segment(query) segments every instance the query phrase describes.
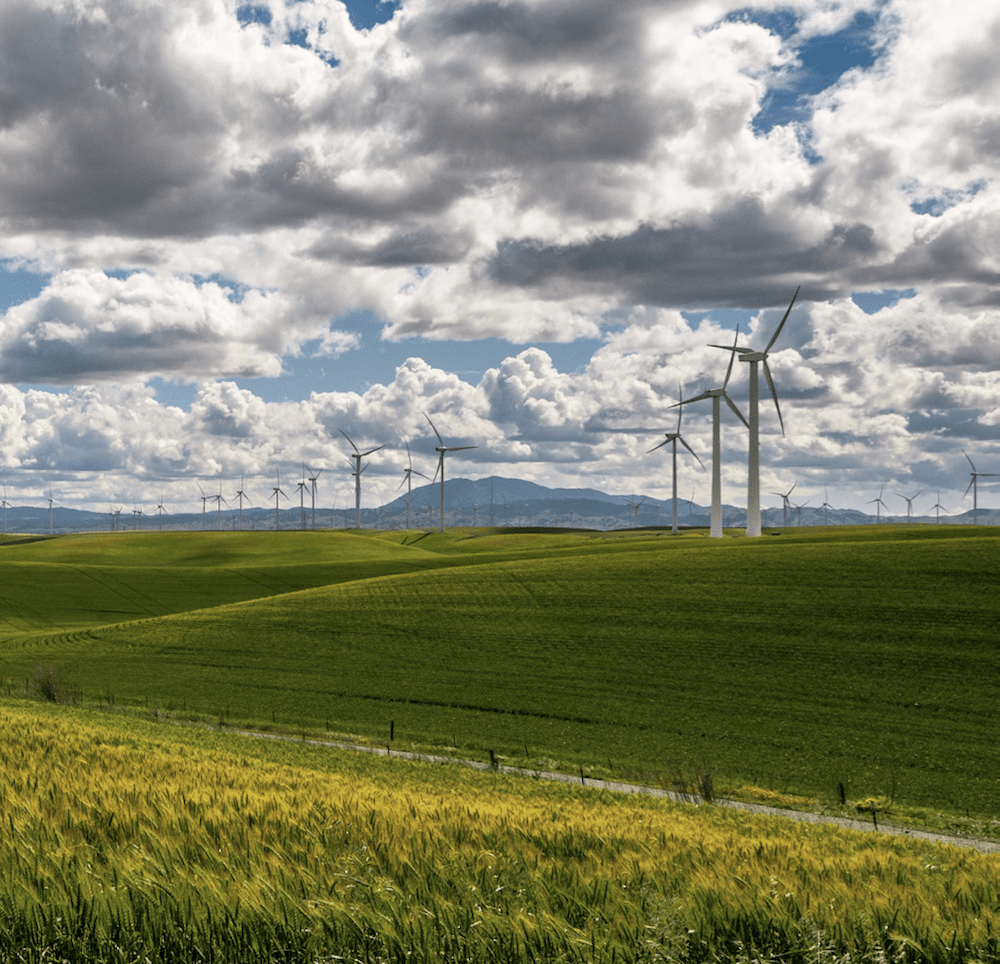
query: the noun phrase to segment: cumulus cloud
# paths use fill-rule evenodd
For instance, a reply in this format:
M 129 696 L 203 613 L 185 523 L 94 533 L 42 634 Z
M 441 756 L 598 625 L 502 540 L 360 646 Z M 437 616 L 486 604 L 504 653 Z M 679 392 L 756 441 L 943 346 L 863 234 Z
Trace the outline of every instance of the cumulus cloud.
M 770 362 L 785 403 L 786 437 L 771 417 L 764 431 L 773 478 L 798 466 L 815 480 L 834 466 L 846 483 L 944 466 L 946 439 L 987 439 L 998 415 L 996 313 L 1000 296 L 997 182 L 1000 13 L 970 0 L 945 8 L 928 0 L 766 0 L 750 6 L 717 0 L 408 1 L 388 23 L 358 32 L 340 0 L 269 0 L 264 23 L 249 23 L 230 0 L 0 1 L 0 256 L 52 275 L 40 295 L 6 310 L 0 322 L 0 375 L 7 383 L 69 386 L 69 393 L 5 390 L 0 452 L 8 468 L 173 475 L 266 470 L 277 461 L 342 460 L 340 428 L 366 442 L 414 440 L 419 455 L 431 455 L 423 410 L 453 443 L 481 446 L 460 459 L 571 482 L 574 462 L 612 481 L 642 465 L 643 428 L 673 421 L 678 384 L 693 392 L 720 383 L 732 321 L 719 313 L 690 323 L 680 311 L 728 308 L 755 312 L 742 337 L 760 347 L 800 284 L 800 302 Z M 381 321 L 385 339 L 412 339 L 413 356 L 388 383 L 276 406 L 250 394 L 236 379 L 280 376 L 289 357 L 365 351 L 359 336 L 337 320 L 362 308 Z M 795 74 L 805 45 L 858 24 L 861 13 L 874 59 L 803 99 L 794 121 L 755 127 L 770 98 Z M 421 339 L 490 338 L 518 345 L 474 385 L 421 360 Z M 535 343 L 582 339 L 605 339 L 587 366 L 565 373 Z M 143 384 L 155 375 L 200 386 L 189 412 L 163 407 Z M 850 292 L 912 287 L 916 294 L 872 315 L 855 307 Z M 740 434 L 726 430 L 727 459 L 739 484 Z M 708 415 L 692 408 L 685 423 L 703 433 Z M 731 391 L 746 398 L 746 372 L 736 369 Z M 142 415 L 115 416 L 118 404 Z

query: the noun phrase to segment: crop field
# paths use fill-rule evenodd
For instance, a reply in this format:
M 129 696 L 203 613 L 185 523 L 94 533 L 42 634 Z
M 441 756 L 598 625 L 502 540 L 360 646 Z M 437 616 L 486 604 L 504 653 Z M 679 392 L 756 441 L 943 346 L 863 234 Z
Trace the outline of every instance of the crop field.
M 189 962 L 193 961 L 526 962 L 782 961 L 790 962 L 1000 961 L 997 903 L 1000 857 L 949 846 L 637 797 L 292 743 L 266 741 L 200 728 L 180 728 L 65 706 L 17 703 L 0 700 L 0 961 Z
M 24 692 L 38 666 L 53 667 L 86 703 L 110 702 L 250 726 L 343 733 L 402 748 L 417 746 L 533 767 L 559 765 L 600 775 L 657 782 L 678 768 L 712 772 L 719 795 L 748 786 L 834 801 L 838 794 L 994 821 L 1000 816 L 998 673 L 1000 669 L 1000 543 L 990 529 L 967 527 L 900 526 L 786 530 L 778 538 L 710 540 L 692 532 L 676 538 L 640 530 L 606 535 L 477 529 L 448 532 L 127 534 L 62 538 L 0 548 L 0 677 L 9 693 Z

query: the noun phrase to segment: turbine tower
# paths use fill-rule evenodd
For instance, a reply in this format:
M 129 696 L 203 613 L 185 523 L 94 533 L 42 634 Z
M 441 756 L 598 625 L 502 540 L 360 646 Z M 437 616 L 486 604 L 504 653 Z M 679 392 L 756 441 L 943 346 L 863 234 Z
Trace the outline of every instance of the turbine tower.
M 158 514 L 158 527 L 161 532 L 162 530 L 162 517 L 164 512 L 166 511 L 163 505 L 163 497 L 161 492 L 159 504 L 156 506 L 155 510 Z
M 203 503 L 203 531 L 207 526 L 207 511 L 206 506 L 211 497 L 205 495 L 205 492 L 200 483 L 196 482 L 201 493 L 201 499 Z
M 304 505 L 304 494 L 308 486 L 306 475 L 306 469 L 303 461 L 302 466 L 302 479 L 297 485 L 300 495 L 300 528 L 304 531 L 306 527 L 306 521 Z
M 445 472 L 444 468 L 445 454 L 449 452 L 475 449 L 479 446 L 461 446 L 445 447 L 442 437 L 425 411 L 425 415 L 440 444 L 434 448 L 439 454 L 438 466 L 435 473 L 435 480 L 439 472 L 441 477 L 440 502 L 440 531 L 445 532 Z
M 940 490 L 938 490 L 937 497 L 938 499 L 937 503 L 930 508 L 936 510 L 936 523 L 939 524 L 940 520 L 940 510 L 946 508 L 940 504 Z
M 0 502 L 0 508 L 2 508 L 3 522 L 3 534 L 7 535 L 7 530 L 6 509 L 12 507 L 6 498 L 6 487 L 4 484 L 4 493 L 2 502 Z
M 406 528 L 411 529 L 412 487 L 412 474 L 416 473 L 419 476 L 429 481 L 433 481 L 422 473 L 413 469 L 410 451 L 408 447 L 408 443 L 405 442 L 408 459 L 408 466 L 404 471 L 404 479 L 397 488 L 396 492 L 401 488 L 403 484 L 407 484 L 407 511 Z
M 722 387 L 706 391 L 699 395 L 682 401 L 671 407 L 680 407 L 686 404 L 711 398 L 713 403 L 713 453 L 711 521 L 710 536 L 714 538 L 722 538 L 721 471 L 720 399 L 724 399 L 732 410 L 749 429 L 749 424 L 730 397 L 726 390 L 732 371 L 739 331 L 737 325 L 736 336 L 731 350 L 730 361 Z
M 913 497 L 907 497 L 897 492 L 897 496 L 905 500 L 907 504 L 907 523 L 911 523 L 912 502 L 923 490 L 919 490 Z
M 50 488 L 48 502 L 49 502 L 48 513 L 48 526 L 50 536 L 53 532 L 53 507 L 54 503 L 51 486 Z
M 345 432 L 341 428 L 340 431 L 348 441 L 354 450 L 354 454 L 347 457 L 355 459 L 355 469 L 354 474 L 356 482 L 356 528 L 360 530 L 360 502 L 361 484 L 360 482 L 361 474 L 370 464 L 369 462 L 364 466 L 360 465 L 362 459 L 385 447 L 384 444 L 375 447 L 364 452 L 360 452 L 355 444 Z
M 695 457 L 701 467 L 704 468 L 703 464 L 697 455 L 681 435 L 681 421 L 683 409 L 679 407 L 676 431 L 665 433 L 665 440 L 648 451 L 652 452 L 669 444 L 672 444 L 672 533 L 676 534 L 678 530 L 678 503 L 677 480 L 677 446 L 678 440 Z M 679 404 L 683 404 L 683 388 L 679 385 Z
M 222 494 L 222 478 L 220 473 L 219 486 L 219 493 L 210 498 L 217 503 L 217 531 L 221 531 L 222 527 L 221 520 L 221 506 L 224 501 L 228 507 L 229 504 Z
M 776 391 L 767 362 L 768 355 L 789 316 L 800 289 L 798 286 L 790 304 L 777 328 L 764 350 L 760 352 L 747 348 L 736 348 L 731 349 L 740 355 L 740 360 L 750 365 L 749 419 L 748 482 L 747 517 L 746 537 L 761 537 L 761 524 L 759 474 L 759 388 L 758 365 L 762 364 L 765 377 L 776 407 L 783 436 L 784 428 Z M 727 349 L 726 346 L 712 346 Z
M 969 462 L 972 469 L 971 474 L 972 478 L 965 492 L 966 497 L 972 488 L 974 501 L 974 525 L 978 525 L 978 501 L 977 497 L 978 483 L 977 481 L 979 477 L 997 477 L 1000 473 L 983 473 L 977 472 L 974 464 L 963 448 L 963 453 Z

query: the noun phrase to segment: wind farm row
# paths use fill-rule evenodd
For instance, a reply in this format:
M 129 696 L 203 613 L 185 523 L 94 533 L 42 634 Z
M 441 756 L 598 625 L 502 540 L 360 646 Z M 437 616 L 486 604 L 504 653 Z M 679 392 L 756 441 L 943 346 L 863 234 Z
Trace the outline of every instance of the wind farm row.
M 694 492 L 689 500 L 679 499 L 678 442 L 704 470 L 704 462 L 681 433 L 684 407 L 704 401 L 712 401 L 711 501 L 707 523 L 710 538 L 722 538 L 724 526 L 741 526 L 749 539 L 762 536 L 762 512 L 769 512 L 768 524 L 777 525 L 776 510 L 762 510 L 760 486 L 760 424 L 759 379 L 762 371 L 784 436 L 785 426 L 768 358 L 788 320 L 800 292 L 797 288 L 788 307 L 762 352 L 739 344 L 739 325 L 731 345 L 709 345 L 730 353 L 722 385 L 685 399 L 683 386 L 678 386 L 677 423 L 647 454 L 671 446 L 670 530 L 703 525 L 694 512 Z M 215 529 L 257 527 L 265 521 L 260 510 L 266 505 L 273 514 L 273 528 L 320 528 L 325 517 L 328 526 L 349 527 L 352 521 L 347 506 L 322 508 L 318 501 L 318 482 L 325 469 L 302 462 L 300 482 L 294 483 L 298 493 L 298 522 L 295 526 L 294 501 L 283 488 L 279 467 L 268 495 L 252 498 L 241 473 L 239 487 L 227 499 L 221 474 L 212 494 L 196 481 L 201 505 L 201 528 L 210 528 L 210 506 Z M 403 441 L 407 459 L 397 493 L 405 486 L 405 529 L 436 524 L 443 533 L 448 523 L 445 471 L 446 455 L 476 449 L 477 445 L 447 445 L 428 413 L 423 413 L 436 441 L 437 465 L 431 478 L 414 467 L 409 441 Z M 722 401 L 748 431 L 746 501 L 744 507 L 722 505 Z M 384 442 L 360 448 L 342 427 L 339 431 L 352 450 L 345 457 L 352 467 L 354 497 L 353 526 L 359 529 L 366 525 L 402 528 L 398 500 L 363 511 L 362 505 L 362 475 L 371 466 L 371 457 L 391 446 Z M 517 525 L 543 524 L 601 528 L 663 524 L 661 517 L 640 520 L 642 503 L 654 506 L 658 501 L 643 495 L 637 503 L 635 494 L 626 502 L 633 512 L 624 519 L 569 509 L 568 513 L 517 512 Z M 148 514 L 142 500 L 135 500 L 130 511 L 110 500 L 106 528 L 117 530 L 150 527 L 143 519 L 152 513 L 161 529 L 166 515 L 176 529 L 181 514 L 168 512 L 163 496 Z M 728 392 L 736 358 L 749 366 L 748 415 L 744 415 Z M 427 516 L 418 520 L 413 512 L 413 475 L 439 487 L 436 520 L 428 503 L 420 506 Z M 798 503 L 791 500 L 797 481 L 787 490 L 770 493 L 781 499 L 781 526 L 787 526 L 791 512 L 799 525 L 811 499 Z M 1000 477 L 1000 473 L 979 471 L 966 451 L 961 451 L 972 469 L 965 496 L 972 492 L 972 524 L 979 522 L 978 480 Z M 824 489 L 823 523 L 829 525 L 832 511 L 835 523 L 871 521 L 863 513 L 851 512 L 848 520 L 829 503 L 828 489 Z M 883 484 L 878 495 L 866 503 L 874 507 L 875 523 L 891 518 Z M 472 521 L 467 511 L 452 510 L 450 524 L 479 525 L 479 506 L 472 506 Z M 906 522 L 915 522 L 914 503 L 924 490 L 909 495 L 898 491 L 893 495 L 906 503 Z M 58 507 L 51 488 L 48 493 L 48 532 L 55 532 L 54 515 Z M 938 501 L 927 509 L 938 523 L 951 513 Z M 4 534 L 7 530 L 7 510 L 12 508 L 5 488 L 1 508 Z M 660 429 L 629 429 L 629 433 L 659 434 Z M 489 524 L 496 524 L 497 512 L 491 501 Z M 682 500 L 688 503 L 686 518 L 679 512 Z M 505 511 L 503 524 L 511 524 Z

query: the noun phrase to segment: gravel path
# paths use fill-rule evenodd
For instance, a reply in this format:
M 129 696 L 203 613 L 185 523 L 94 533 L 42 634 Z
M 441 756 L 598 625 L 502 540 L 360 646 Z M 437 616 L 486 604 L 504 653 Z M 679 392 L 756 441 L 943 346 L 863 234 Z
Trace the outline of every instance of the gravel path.
M 866 833 L 878 833 L 903 836 L 930 842 L 974 849 L 986 853 L 1000 853 L 1000 842 L 983 839 L 952 836 L 893 826 L 881 821 L 876 829 L 870 819 L 853 819 L 728 800 L 717 800 L 711 805 L 753 813 L 780 817 L 804 823 L 831 824 Z M 659 788 L 561 773 L 508 766 L 498 766 L 497 773 L 541 779 L 549 781 L 584 785 L 589 788 L 625 794 L 638 794 L 669 799 L 678 802 L 698 802 L 692 798 Z M 463 766 L 484 771 L 490 771 L 489 763 L 393 749 L 383 746 L 367 746 L 341 741 L 309 739 L 304 741 L 294 737 L 247 730 L 234 730 L 236 734 L 258 738 L 299 742 L 409 760 Z

